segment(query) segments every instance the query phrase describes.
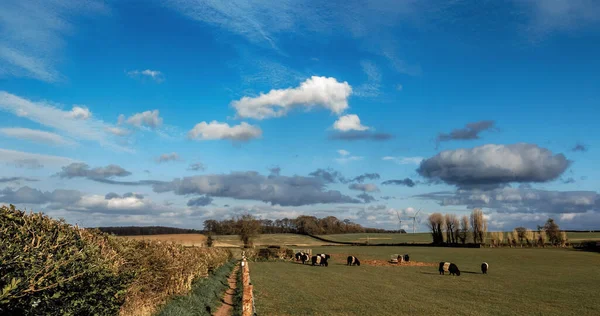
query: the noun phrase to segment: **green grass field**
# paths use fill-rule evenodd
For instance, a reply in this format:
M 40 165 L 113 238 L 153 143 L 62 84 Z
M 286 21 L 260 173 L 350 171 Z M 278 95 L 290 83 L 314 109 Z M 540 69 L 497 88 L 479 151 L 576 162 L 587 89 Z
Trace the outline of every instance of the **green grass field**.
M 600 254 L 565 249 L 491 248 L 473 249 L 414 247 L 337 247 L 313 248 L 313 252 L 325 252 L 334 255 L 334 261 L 327 267 L 314 267 L 288 262 L 262 262 L 250 263 L 251 277 L 254 286 L 257 311 L 259 315 L 600 315 L 600 301 L 596 298 L 600 279 Z M 438 275 L 437 267 L 387 267 L 362 265 L 351 267 L 345 266 L 344 257 L 351 253 L 363 260 L 368 259 L 388 260 L 392 253 L 409 253 L 412 261 L 429 262 L 450 261 L 456 263 L 462 272 L 460 277 Z M 480 265 L 484 260 L 490 264 L 489 275 L 480 274 Z

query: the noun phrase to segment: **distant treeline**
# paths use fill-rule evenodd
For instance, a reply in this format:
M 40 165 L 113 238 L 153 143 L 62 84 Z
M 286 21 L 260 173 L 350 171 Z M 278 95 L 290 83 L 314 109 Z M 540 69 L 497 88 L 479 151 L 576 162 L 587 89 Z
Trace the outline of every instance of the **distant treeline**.
M 271 234 L 290 233 L 315 235 L 332 234 L 359 233 L 407 233 L 403 230 L 389 230 L 364 227 L 347 219 L 341 220 L 333 216 L 329 216 L 324 218 L 319 218 L 312 216 L 300 216 L 294 219 L 285 218 L 274 220 L 258 220 L 260 223 L 260 232 L 263 234 Z M 221 221 L 213 220 L 208 220 L 204 221 L 204 231 L 218 235 L 231 235 L 236 234 L 236 219 L 230 219 Z
M 170 227 L 156 226 L 124 226 L 122 227 L 96 227 L 102 232 L 121 236 L 126 235 L 126 236 L 143 235 L 173 234 L 183 234 L 204 233 L 203 231 L 192 229 L 186 229 Z

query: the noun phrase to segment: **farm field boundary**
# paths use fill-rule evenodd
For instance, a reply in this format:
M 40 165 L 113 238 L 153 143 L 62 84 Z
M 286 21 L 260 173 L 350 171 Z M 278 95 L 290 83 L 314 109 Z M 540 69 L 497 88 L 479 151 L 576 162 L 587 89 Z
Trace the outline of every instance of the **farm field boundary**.
M 444 247 L 467 248 L 481 248 L 481 244 L 466 243 L 468 244 L 443 244 L 421 243 L 370 243 L 354 242 L 350 242 L 336 241 L 325 238 L 319 236 L 307 234 L 307 236 L 317 239 L 321 241 L 342 245 L 361 246 L 382 246 L 403 247 L 407 246 L 412 247 Z

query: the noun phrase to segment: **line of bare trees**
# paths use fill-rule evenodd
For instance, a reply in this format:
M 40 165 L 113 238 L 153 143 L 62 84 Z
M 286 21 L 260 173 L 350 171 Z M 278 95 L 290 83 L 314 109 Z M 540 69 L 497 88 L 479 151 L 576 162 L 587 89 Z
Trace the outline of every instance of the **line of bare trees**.
M 446 243 L 461 243 L 465 244 L 471 236 L 473 243 L 484 243 L 487 232 L 487 220 L 484 218 L 483 213 L 480 209 L 474 209 L 469 216 L 464 215 L 460 219 L 454 214 L 448 214 L 434 213 L 429 216 L 427 225 L 430 228 L 433 239 L 433 243 L 437 244 Z
M 536 231 L 522 227 L 518 227 L 510 232 L 492 232 L 488 234 L 488 224 L 481 209 L 474 209 L 470 216 L 464 215 L 460 219 L 454 214 L 448 214 L 434 213 L 429 216 L 427 224 L 432 234 L 433 243 L 438 244 L 447 243 L 451 244 L 460 243 L 464 244 L 469 240 L 477 244 L 485 244 L 486 238 L 490 238 L 490 244 L 497 247 L 505 245 L 512 247 L 527 245 L 528 246 L 540 246 L 542 247 L 548 243 L 555 246 L 565 246 L 568 241 L 567 233 L 561 230 L 554 220 L 549 218 L 543 226 L 538 226 Z

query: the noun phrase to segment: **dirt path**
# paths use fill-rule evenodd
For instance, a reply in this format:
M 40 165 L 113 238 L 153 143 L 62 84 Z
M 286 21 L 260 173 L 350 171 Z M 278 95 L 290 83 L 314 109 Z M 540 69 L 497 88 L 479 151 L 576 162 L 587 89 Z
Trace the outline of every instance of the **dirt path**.
M 235 294 L 237 286 L 237 272 L 240 267 L 238 263 L 234 268 L 228 279 L 229 288 L 225 292 L 225 294 L 222 300 L 223 304 L 219 308 L 212 316 L 230 316 L 233 311 L 233 298 Z

